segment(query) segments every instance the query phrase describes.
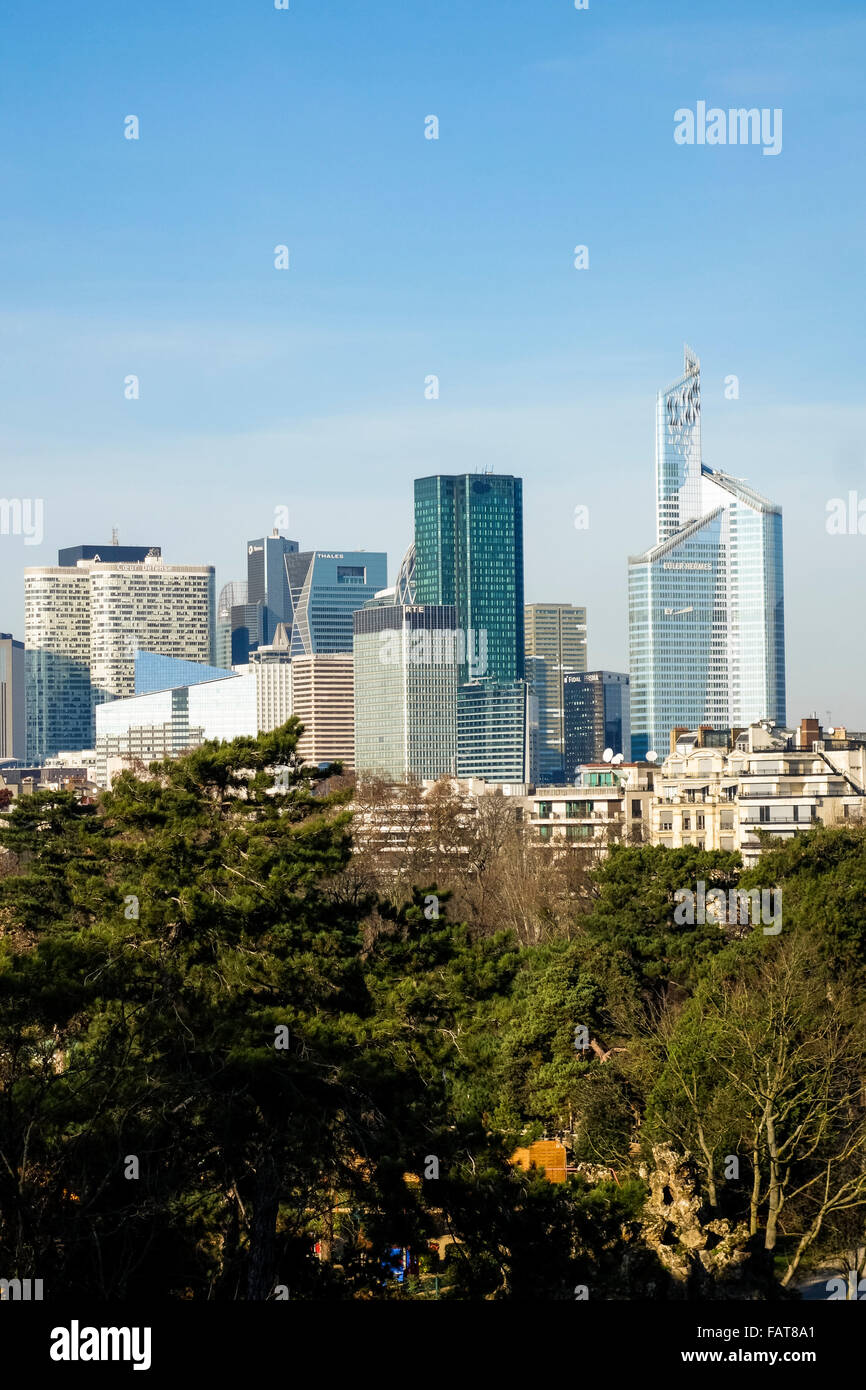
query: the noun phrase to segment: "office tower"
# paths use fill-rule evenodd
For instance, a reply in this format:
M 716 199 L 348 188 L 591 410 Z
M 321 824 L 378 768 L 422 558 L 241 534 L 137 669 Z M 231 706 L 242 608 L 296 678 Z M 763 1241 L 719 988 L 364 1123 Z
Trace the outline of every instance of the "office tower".
M 523 679 L 524 669 L 522 481 L 517 477 L 488 474 L 470 474 L 454 476 L 433 476 L 415 480 L 415 554 L 414 583 L 416 604 L 454 605 L 459 629 L 466 633 L 468 656 L 459 675 L 461 682 L 477 677 L 507 682 Z
M 528 681 L 495 682 L 479 681 L 460 685 L 457 694 L 457 773 L 459 777 L 475 777 L 494 782 L 526 784 L 537 780 L 538 736 L 537 700 Z
M 292 658 L 322 653 L 351 653 L 353 648 L 353 613 L 387 586 L 387 557 L 385 553 L 360 551 L 344 552 L 311 551 L 286 554 L 285 561 L 290 593 L 291 613 L 287 626 L 292 631 Z
M 786 719 L 782 531 L 782 510 L 742 481 L 701 462 L 700 362 L 686 347 L 683 377 L 658 396 L 656 430 L 656 478 L 657 544 L 629 561 L 632 756 L 642 759 L 649 749 L 665 756 L 672 727 L 725 729 L 768 719 L 784 725 Z
M 362 608 L 354 613 L 354 693 L 355 771 L 361 775 L 375 775 L 399 782 L 409 778 L 430 779 L 456 772 L 457 744 L 456 715 L 458 647 L 454 606 L 407 606 L 391 603 Z
M 353 653 L 340 651 L 293 656 L 291 662 L 292 709 L 305 729 L 298 742 L 297 754 L 307 766 L 340 760 L 347 772 L 354 767 L 354 722 Z
M 80 560 L 100 560 L 112 563 L 141 563 L 149 556 L 161 556 L 161 548 L 152 546 L 121 546 L 114 539 L 103 546 L 83 545 L 63 548 L 58 551 L 58 567 L 74 567 Z
M 25 611 L 27 758 L 37 761 L 64 749 L 93 747 L 95 707 L 105 701 L 134 694 L 134 656 L 137 649 L 209 663 L 213 652 L 215 606 L 213 566 L 169 566 L 155 553 L 141 562 L 79 560 L 75 566 L 37 567 L 25 569 Z
M 217 609 L 215 662 L 218 666 L 229 669 L 236 664 L 243 664 L 246 660 L 250 647 L 248 626 L 245 617 L 238 618 L 238 627 L 245 629 L 239 637 L 235 639 L 234 615 L 247 606 L 247 581 L 233 580 L 223 585 L 220 591 Z
M 257 605 L 262 613 L 257 628 L 259 644 L 270 645 L 278 624 L 291 625 L 291 601 L 286 563 L 286 556 L 299 553 L 299 542 L 282 537 L 276 529 L 270 536 L 247 542 L 247 603 Z
M 582 764 L 601 761 L 607 748 L 627 762 L 631 761 L 629 678 L 628 674 L 604 671 L 566 674 L 564 678 L 564 754 L 565 782 L 571 783 L 578 767 Z
M 586 609 L 569 604 L 547 604 L 534 603 L 525 606 L 525 649 L 528 675 L 538 699 L 539 739 L 539 781 L 546 784 L 567 780 L 563 715 L 563 682 L 566 672 L 585 672 L 587 658 Z
M 25 661 L 24 642 L 15 639 L 9 633 L 0 633 L 0 759 L 24 760 L 25 756 Z

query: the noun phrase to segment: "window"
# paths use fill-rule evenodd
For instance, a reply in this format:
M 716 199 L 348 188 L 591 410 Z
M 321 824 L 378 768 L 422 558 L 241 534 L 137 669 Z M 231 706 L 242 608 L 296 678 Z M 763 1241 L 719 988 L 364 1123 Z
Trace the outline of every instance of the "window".
M 633 799 L 631 805 L 631 815 L 633 819 L 640 818 L 642 817 L 642 806 L 640 800 Z
M 552 803 L 547 801 L 541 801 L 537 803 L 537 813 L 540 818 L 549 818 L 551 815 Z
M 761 806 L 759 809 L 759 818 L 760 822 L 769 822 L 770 818 L 770 810 L 769 806 Z
M 660 827 L 662 832 L 668 831 L 672 831 L 673 826 L 672 817 L 670 816 L 663 816 L 661 819 L 661 823 Z
M 691 828 L 691 817 L 683 814 L 683 830 L 688 832 Z
M 698 815 L 696 819 L 697 823 L 696 827 L 699 831 L 705 829 L 705 815 Z

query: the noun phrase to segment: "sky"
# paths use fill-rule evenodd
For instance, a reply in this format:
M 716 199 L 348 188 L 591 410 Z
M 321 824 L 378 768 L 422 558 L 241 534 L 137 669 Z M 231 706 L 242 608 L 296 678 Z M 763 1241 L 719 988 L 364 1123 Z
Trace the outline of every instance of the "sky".
M 23 567 L 56 562 L 57 548 L 82 543 L 159 544 L 169 563 L 214 563 L 219 584 L 245 575 L 245 541 L 269 532 L 282 507 L 302 548 L 387 550 L 392 579 L 412 535 L 412 479 L 487 468 L 524 478 L 526 600 L 587 605 L 590 666 L 627 670 L 627 558 L 654 543 L 654 416 L 656 392 L 680 376 L 684 340 L 703 361 L 703 457 L 784 507 L 789 723 L 815 711 L 825 721 L 866 730 L 865 535 L 828 533 L 828 506 L 866 499 L 863 128 L 866 9 L 860 0 L 730 0 L 716 4 L 614 0 L 425 0 L 267 0 L 150 0 L 138 5 L 8 0 L 0 49 L 0 443 L 4 498 L 43 500 L 43 543 L 0 534 L 0 628 L 23 637 Z M 782 150 L 675 142 L 676 111 L 706 107 L 782 110 Z M 575 528 L 575 507 L 588 507 L 588 528 Z M 588 247 L 588 267 L 575 268 L 575 247 Z M 288 269 L 275 267 L 277 246 L 288 247 Z

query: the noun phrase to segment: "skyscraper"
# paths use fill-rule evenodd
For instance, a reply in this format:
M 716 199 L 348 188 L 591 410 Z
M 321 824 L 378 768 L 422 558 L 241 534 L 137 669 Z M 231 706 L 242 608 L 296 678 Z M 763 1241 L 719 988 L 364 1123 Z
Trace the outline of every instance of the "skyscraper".
M 235 664 L 243 664 L 247 659 L 251 647 L 247 603 L 248 590 L 246 581 L 233 580 L 223 585 L 220 590 L 217 610 L 215 664 L 228 669 Z M 253 624 L 258 638 L 255 614 L 253 614 Z
M 561 782 L 568 777 L 565 758 L 563 681 L 566 673 L 585 671 L 587 662 L 586 609 L 569 604 L 535 604 L 525 605 L 525 649 L 528 675 L 538 700 L 539 781 L 543 783 Z
M 601 762 L 605 750 L 610 749 L 613 755 L 621 755 L 626 762 L 631 761 L 629 678 L 628 674 L 604 671 L 567 674 L 564 678 L 564 719 L 565 781 L 571 783 L 580 764 Z
M 483 777 L 500 781 L 527 781 L 537 743 L 531 736 L 530 708 L 536 707 L 524 680 L 523 551 L 522 480 L 508 474 L 432 475 L 415 481 L 415 539 L 414 592 L 417 605 L 448 605 L 455 609 L 457 637 L 464 653 L 457 672 L 458 775 Z
M 10 633 L 0 633 L 0 758 L 24 760 L 25 756 L 25 660 L 24 643 L 14 639 Z
M 528 681 L 519 680 L 508 682 L 485 681 L 469 682 L 459 687 L 457 695 L 457 775 L 462 778 L 474 777 L 494 782 L 525 784 L 537 781 L 538 720 L 536 698 Z
M 258 643 L 268 645 L 272 642 L 278 623 L 291 623 L 291 602 L 285 556 L 299 553 L 299 542 L 282 537 L 276 529 L 270 536 L 247 542 L 247 603 L 261 606 Z
M 522 480 L 509 475 L 469 474 L 452 476 L 438 475 L 415 480 L 415 603 L 454 606 L 458 627 L 466 636 L 467 658 L 459 677 L 464 681 L 476 676 L 507 683 L 524 676 Z
M 664 756 L 673 726 L 732 728 L 769 718 L 784 726 L 786 717 L 782 529 L 782 510 L 739 479 L 703 464 L 701 446 L 700 362 L 686 347 L 683 376 L 658 397 L 656 428 L 656 482 L 657 542 L 649 551 L 629 559 L 632 754 L 641 759 L 650 748 Z
M 400 781 L 412 777 L 433 779 L 456 771 L 457 745 L 456 712 L 458 656 L 453 606 L 422 606 L 391 603 L 367 607 L 354 614 L 355 772 Z
M 292 635 L 291 655 L 293 660 L 298 656 L 310 656 L 320 653 L 353 652 L 353 614 L 387 584 L 387 557 L 384 552 L 348 551 L 317 551 L 289 553 L 285 557 L 290 595 L 291 611 L 289 623 Z
M 39 761 L 63 749 L 93 748 L 95 707 L 104 701 L 134 694 L 134 658 L 137 650 L 210 663 L 214 646 L 214 569 L 210 566 L 169 566 L 155 553 L 143 561 L 127 563 L 81 559 L 74 566 L 36 567 L 25 569 L 25 615 L 27 758 Z

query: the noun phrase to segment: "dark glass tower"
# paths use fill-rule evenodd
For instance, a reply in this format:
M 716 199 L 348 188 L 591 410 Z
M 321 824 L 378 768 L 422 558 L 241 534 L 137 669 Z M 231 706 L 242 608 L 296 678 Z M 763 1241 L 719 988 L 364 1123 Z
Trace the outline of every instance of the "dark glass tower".
M 630 707 L 630 679 L 628 674 L 604 671 L 565 674 L 563 678 L 564 705 L 563 712 L 566 779 L 570 781 L 581 764 L 601 761 L 606 748 L 614 755 L 621 755 L 626 762 L 631 760 Z
M 260 608 L 258 643 L 268 646 L 272 641 L 278 624 L 291 622 L 291 602 L 285 556 L 299 552 L 299 543 L 281 536 L 276 530 L 270 536 L 247 542 L 247 602 Z
M 524 675 L 524 609 L 522 480 L 509 475 L 471 474 L 451 476 L 439 475 L 415 480 L 415 602 L 419 604 L 446 604 L 455 606 L 458 627 L 465 635 L 467 659 L 457 678 L 464 682 L 476 676 L 499 682 L 519 681 Z

